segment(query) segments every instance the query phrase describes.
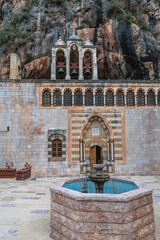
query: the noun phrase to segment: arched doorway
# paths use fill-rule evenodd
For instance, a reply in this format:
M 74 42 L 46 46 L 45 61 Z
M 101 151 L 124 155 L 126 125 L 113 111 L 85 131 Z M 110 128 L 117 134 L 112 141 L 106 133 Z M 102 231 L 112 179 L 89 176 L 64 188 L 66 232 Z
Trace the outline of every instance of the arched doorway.
M 90 148 L 90 170 L 94 170 L 93 165 L 94 164 L 103 164 L 102 153 L 102 148 L 99 146 L 97 145 Z
M 80 164 L 82 168 L 83 165 L 86 166 L 86 171 L 94 170 L 93 165 L 99 163 L 104 164 L 107 169 L 111 165 L 111 169 L 114 164 L 114 141 L 112 129 L 108 123 L 104 116 L 98 113 L 92 113 L 88 118 L 83 126 L 81 130 L 80 145 Z

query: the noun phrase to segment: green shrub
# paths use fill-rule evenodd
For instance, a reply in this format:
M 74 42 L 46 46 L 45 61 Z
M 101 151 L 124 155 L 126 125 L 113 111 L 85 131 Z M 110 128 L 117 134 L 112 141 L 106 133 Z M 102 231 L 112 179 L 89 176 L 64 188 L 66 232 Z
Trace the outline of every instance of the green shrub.
M 117 0 L 109 0 L 111 1 L 107 1 L 106 4 L 106 10 L 108 14 L 112 14 L 113 13 L 114 14 L 122 12 L 123 6 L 123 4 Z

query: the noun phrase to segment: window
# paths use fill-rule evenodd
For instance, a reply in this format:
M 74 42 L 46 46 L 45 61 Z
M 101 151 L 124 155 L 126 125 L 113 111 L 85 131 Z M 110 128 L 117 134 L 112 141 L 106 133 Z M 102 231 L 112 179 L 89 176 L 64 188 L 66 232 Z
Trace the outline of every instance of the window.
M 155 102 L 155 95 L 153 91 L 151 90 L 149 90 L 147 97 L 148 102 L 148 106 L 155 106 L 156 105 Z
M 97 90 L 95 97 L 95 105 L 98 106 L 104 106 L 104 98 L 102 90 L 98 89 L 100 90 Z
M 56 89 L 53 95 L 53 105 L 56 106 L 62 106 L 62 96 L 60 90 L 57 89 L 57 91 Z
M 143 91 L 144 90 L 139 90 L 137 94 L 137 106 L 145 106 L 145 95 Z
M 83 98 L 82 91 L 78 89 L 78 91 L 77 89 L 74 95 L 74 105 L 77 106 L 83 106 Z
M 99 128 L 92 128 L 92 136 L 99 136 L 100 135 L 99 132 Z
M 134 92 L 131 90 L 130 89 L 127 93 L 126 99 L 127 101 L 127 106 L 135 106 L 135 101 Z
M 64 106 L 72 106 L 72 93 L 70 89 L 67 89 L 64 94 Z
M 160 92 L 159 90 L 157 97 L 157 103 L 159 107 L 160 105 Z
M 106 93 L 106 106 L 114 106 L 114 95 L 112 91 L 110 90 L 109 89 Z
M 85 105 L 88 106 L 93 106 L 93 93 L 90 89 L 86 91 L 85 94 Z
M 124 106 L 124 94 L 122 90 L 118 90 L 116 96 L 116 105 L 119 106 Z
M 49 90 L 44 90 L 43 94 L 42 95 L 42 105 L 45 106 L 51 106 L 51 94 Z
M 56 140 L 52 141 L 52 157 L 62 157 L 62 141 L 58 139 L 54 139 Z

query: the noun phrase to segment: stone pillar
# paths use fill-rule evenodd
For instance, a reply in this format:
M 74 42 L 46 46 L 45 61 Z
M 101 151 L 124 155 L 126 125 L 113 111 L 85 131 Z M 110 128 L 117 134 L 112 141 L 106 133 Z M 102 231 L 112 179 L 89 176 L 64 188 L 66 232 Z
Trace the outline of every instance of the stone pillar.
M 70 74 L 70 52 L 69 47 L 66 51 L 66 78 L 64 79 L 69 80 L 71 79 Z
M 137 95 L 135 95 L 135 105 L 137 105 Z
M 96 48 L 94 49 L 93 50 L 93 80 L 98 80 L 98 72 L 97 59 L 97 52 Z
M 82 147 L 83 149 L 82 141 L 81 139 L 80 142 L 80 164 L 82 164 L 83 160 L 83 150 Z
M 83 106 L 85 106 L 85 95 L 83 95 Z
M 107 141 L 107 164 L 110 164 L 110 141 L 111 140 Z
M 112 166 L 114 163 L 114 142 L 115 141 L 111 140 L 111 160 Z
M 124 94 L 124 104 L 126 107 L 127 103 L 126 94 L 125 96 Z
M 155 95 L 155 100 L 156 105 L 157 107 L 158 103 L 157 95 Z
M 83 61 L 82 50 L 80 47 L 79 52 L 79 80 L 84 80 L 83 71 Z
M 114 95 L 114 106 L 116 106 L 116 95 Z
M 17 54 L 15 53 L 11 53 L 10 58 L 10 79 L 21 79 L 21 76 L 19 72 L 20 64 L 20 60 Z
M 53 95 L 51 95 L 51 106 L 53 106 Z
M 84 156 L 83 162 L 86 163 L 86 159 L 84 158 L 86 158 L 85 153 L 85 142 L 83 142 L 83 158 Z
M 72 95 L 72 106 L 74 106 L 74 95 Z
M 145 95 L 145 104 L 147 107 L 147 95 Z
M 95 95 L 93 93 L 93 106 L 95 106 Z
M 51 80 L 56 80 L 56 50 L 54 49 L 52 49 L 52 57 L 51 70 Z
M 104 105 L 106 105 L 106 95 L 104 91 Z
M 62 106 L 64 106 L 64 95 L 62 95 Z

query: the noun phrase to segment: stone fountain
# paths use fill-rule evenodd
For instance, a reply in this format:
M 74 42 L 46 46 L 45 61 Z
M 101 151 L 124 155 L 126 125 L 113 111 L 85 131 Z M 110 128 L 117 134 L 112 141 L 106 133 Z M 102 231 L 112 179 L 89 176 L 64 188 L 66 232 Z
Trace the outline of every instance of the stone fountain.
M 103 187 L 105 182 L 109 181 L 110 177 L 109 174 L 105 173 L 102 173 L 103 169 L 106 166 L 103 164 L 93 164 L 94 169 L 95 167 L 96 173 L 91 173 L 91 171 L 88 175 L 89 180 L 93 182 L 94 182 L 96 190 L 96 193 L 103 193 Z

